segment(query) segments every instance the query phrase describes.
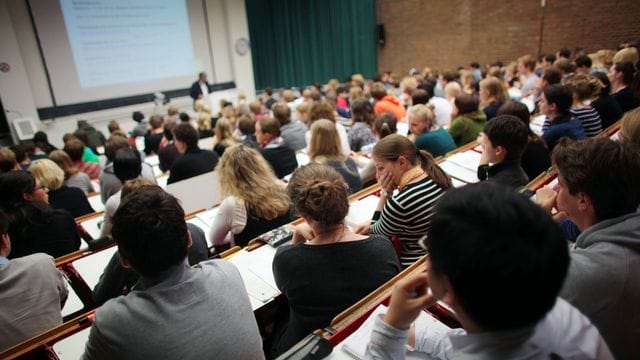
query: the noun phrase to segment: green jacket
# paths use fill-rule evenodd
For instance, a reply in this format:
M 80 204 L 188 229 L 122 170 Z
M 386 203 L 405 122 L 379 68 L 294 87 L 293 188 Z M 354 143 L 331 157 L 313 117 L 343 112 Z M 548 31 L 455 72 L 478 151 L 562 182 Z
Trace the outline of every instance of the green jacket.
M 454 119 L 452 121 L 448 131 L 455 141 L 457 147 L 459 147 L 477 139 L 478 135 L 483 129 L 487 119 L 485 113 L 479 109 L 477 112 L 470 113 L 458 116 Z

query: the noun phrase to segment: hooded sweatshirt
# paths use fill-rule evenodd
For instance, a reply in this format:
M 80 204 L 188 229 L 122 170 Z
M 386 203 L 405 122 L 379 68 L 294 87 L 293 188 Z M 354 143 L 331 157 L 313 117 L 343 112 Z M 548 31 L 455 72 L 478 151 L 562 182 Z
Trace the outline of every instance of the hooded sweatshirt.
M 389 112 L 393 114 L 397 121 L 403 121 L 406 113 L 406 111 L 404 107 L 395 96 L 388 95 L 377 101 L 374 106 L 375 114 L 377 115 L 384 112 Z
M 479 109 L 478 111 L 458 116 L 452 120 L 450 128 L 448 130 L 455 142 L 457 147 L 459 147 L 477 139 L 478 135 L 483 129 L 487 119 L 485 113 Z
M 617 359 L 632 358 L 640 353 L 640 213 L 636 212 L 615 218 L 602 221 L 588 228 L 579 236 L 570 250 L 571 260 L 569 271 L 560 295 L 575 306 L 597 326 L 612 352 Z

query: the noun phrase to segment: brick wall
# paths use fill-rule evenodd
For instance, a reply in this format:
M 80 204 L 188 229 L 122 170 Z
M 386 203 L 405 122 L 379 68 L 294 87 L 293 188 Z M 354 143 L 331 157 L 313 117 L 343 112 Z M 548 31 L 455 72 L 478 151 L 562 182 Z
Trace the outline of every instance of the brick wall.
M 466 66 L 473 61 L 485 64 L 500 60 L 506 63 L 525 54 L 537 55 L 540 43 L 542 10 L 540 0 L 377 0 L 377 16 L 379 24 L 384 24 L 386 33 L 386 45 L 378 48 L 378 67 L 380 71 L 390 70 L 398 74 L 405 74 L 411 68 L 428 66 L 435 69 L 454 69 L 459 66 Z M 544 12 L 544 25 L 542 29 L 542 54 L 554 52 L 562 47 L 583 47 L 588 53 L 604 48 L 616 48 L 619 43 L 630 41 L 640 41 L 640 0 L 547 0 Z

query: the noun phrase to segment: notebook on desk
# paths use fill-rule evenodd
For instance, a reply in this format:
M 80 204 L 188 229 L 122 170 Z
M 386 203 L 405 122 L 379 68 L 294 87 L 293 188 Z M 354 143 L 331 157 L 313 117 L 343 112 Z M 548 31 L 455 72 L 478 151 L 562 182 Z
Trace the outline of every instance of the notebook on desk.
M 374 195 L 370 195 L 366 197 L 353 202 L 350 204 L 348 213 L 345 220 L 348 226 L 352 228 L 371 219 L 377 207 L 379 201 L 379 197 Z
M 278 246 L 288 242 L 292 239 L 293 235 L 293 230 L 287 225 L 283 225 L 264 234 L 261 237 L 262 240 L 274 248 Z

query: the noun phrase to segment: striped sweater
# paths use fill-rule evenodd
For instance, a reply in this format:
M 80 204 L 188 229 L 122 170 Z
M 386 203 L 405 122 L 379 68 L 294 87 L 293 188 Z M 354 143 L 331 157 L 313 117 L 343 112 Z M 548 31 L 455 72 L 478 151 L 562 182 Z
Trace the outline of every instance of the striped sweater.
M 380 234 L 388 237 L 397 236 L 402 244 L 402 251 L 400 257 L 400 261 L 403 268 L 408 266 L 426 254 L 426 250 L 422 247 L 419 241 L 428 231 L 434 207 L 438 199 L 444 194 L 444 190 L 429 177 L 408 185 L 401 191 L 388 199 L 381 212 L 375 212 L 370 230 L 370 234 Z
M 583 108 L 571 108 L 570 111 L 573 117 L 579 120 L 585 132 L 586 137 L 593 137 L 597 135 L 603 131 L 602 126 L 602 121 L 600 116 L 596 109 L 590 106 Z M 547 116 L 544 121 L 542 129 L 544 133 L 548 129 L 550 124 Z

